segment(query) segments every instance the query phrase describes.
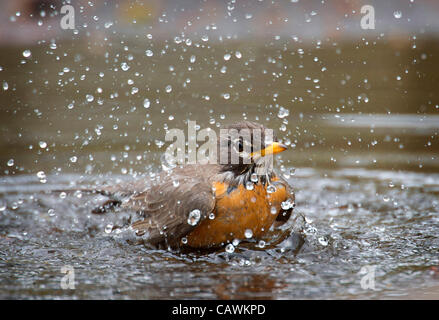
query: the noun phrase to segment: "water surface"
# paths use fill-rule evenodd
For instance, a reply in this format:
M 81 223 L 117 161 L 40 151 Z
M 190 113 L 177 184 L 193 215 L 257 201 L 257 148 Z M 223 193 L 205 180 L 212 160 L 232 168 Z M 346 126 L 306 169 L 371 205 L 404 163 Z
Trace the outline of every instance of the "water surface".
M 277 299 L 300 298 L 373 298 L 418 297 L 425 293 L 438 298 L 439 194 L 437 58 L 439 49 L 435 40 L 380 39 L 366 44 L 365 40 L 350 42 L 323 41 L 297 42 L 290 39 L 262 42 L 226 40 L 222 44 L 199 41 L 190 46 L 169 41 L 110 36 L 108 40 L 81 38 L 58 42 L 55 50 L 46 43 L 31 47 L 6 47 L 1 50 L 2 78 L 9 86 L 1 92 L 0 187 L 0 298 L 154 299 L 159 298 L 256 298 Z M 291 147 L 276 158 L 276 168 L 294 187 L 297 197 L 296 212 L 306 217 L 300 246 L 291 239 L 277 246 L 260 249 L 238 245 L 233 254 L 223 251 L 201 254 L 154 250 L 128 243 L 122 235 L 107 228 L 123 218 L 91 215 L 90 210 L 99 198 L 86 193 L 53 191 L 141 178 L 159 170 L 166 128 L 185 128 L 188 119 L 195 120 L 202 127 L 217 127 L 241 119 L 258 121 L 275 130 L 282 141 Z M 375 266 L 375 290 L 362 289 L 360 270 L 366 266 Z M 75 290 L 63 290 L 60 285 L 63 265 L 75 268 Z M 22 57 L 25 49 L 31 49 L 31 58 Z M 145 55 L 147 48 L 154 51 L 154 56 Z M 280 112 L 282 106 L 290 111 L 288 115 Z

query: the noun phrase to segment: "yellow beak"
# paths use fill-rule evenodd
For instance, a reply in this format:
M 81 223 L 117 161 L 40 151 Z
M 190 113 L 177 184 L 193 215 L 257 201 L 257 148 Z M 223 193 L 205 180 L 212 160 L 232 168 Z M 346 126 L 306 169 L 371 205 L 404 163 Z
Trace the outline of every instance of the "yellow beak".
M 286 150 L 287 148 L 286 146 L 278 142 L 274 142 L 268 146 L 260 151 L 254 152 L 251 155 L 251 157 L 254 157 L 255 155 L 259 155 L 263 157 L 264 156 L 279 153 Z

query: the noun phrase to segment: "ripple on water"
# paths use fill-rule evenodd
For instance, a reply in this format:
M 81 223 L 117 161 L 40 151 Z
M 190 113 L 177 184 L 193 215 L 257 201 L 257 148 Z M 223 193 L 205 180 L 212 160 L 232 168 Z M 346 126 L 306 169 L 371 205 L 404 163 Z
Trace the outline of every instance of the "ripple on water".
M 51 190 L 74 189 L 84 185 L 81 176 L 44 174 L 48 182 L 42 184 L 36 174 L 0 177 L 0 272 L 1 298 L 58 297 L 97 298 L 188 298 L 196 296 L 206 298 L 260 298 L 391 297 L 397 294 L 405 294 L 407 287 L 426 287 L 438 282 L 436 268 L 439 264 L 437 252 L 439 220 L 438 199 L 439 175 L 412 172 L 357 169 L 322 171 L 306 168 L 298 168 L 290 180 L 296 191 L 296 211 L 306 216 L 304 231 L 305 242 L 295 235 L 275 246 L 253 239 L 253 231 L 245 230 L 246 240 L 228 245 L 223 251 L 200 254 L 171 252 L 164 250 L 155 250 L 136 244 L 133 230 L 119 228 L 128 224 L 129 214 L 94 215 L 89 213 L 103 198 L 83 192 L 79 198 L 73 191 L 49 192 Z M 72 291 L 60 291 L 61 266 L 72 265 L 76 271 L 75 279 L 79 285 Z M 376 291 L 362 290 L 360 270 L 367 265 L 376 267 Z M 103 177 L 86 177 L 94 183 Z

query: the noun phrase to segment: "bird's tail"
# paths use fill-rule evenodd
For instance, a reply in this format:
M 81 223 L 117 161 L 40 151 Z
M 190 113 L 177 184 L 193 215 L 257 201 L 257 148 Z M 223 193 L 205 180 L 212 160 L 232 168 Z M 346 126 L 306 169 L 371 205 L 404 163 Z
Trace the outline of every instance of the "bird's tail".
M 100 205 L 92 210 L 91 212 L 94 214 L 103 214 L 108 212 L 120 206 L 122 202 L 120 200 L 114 199 L 111 198 L 114 194 L 114 193 L 107 190 L 100 189 L 84 188 L 74 188 L 70 189 L 66 188 L 67 189 L 58 189 L 50 190 L 50 192 L 58 193 L 65 192 L 65 193 L 70 192 L 81 192 L 85 193 L 101 195 L 105 196 L 110 197 L 110 199 L 104 202 Z

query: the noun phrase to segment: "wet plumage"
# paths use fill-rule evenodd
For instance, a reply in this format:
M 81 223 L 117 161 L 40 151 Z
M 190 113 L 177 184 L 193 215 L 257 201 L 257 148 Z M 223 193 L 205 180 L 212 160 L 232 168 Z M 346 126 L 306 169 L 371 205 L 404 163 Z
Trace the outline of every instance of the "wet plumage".
M 102 213 L 113 207 L 139 212 L 142 218 L 132 224 L 132 228 L 152 244 L 164 244 L 175 247 L 183 245 L 195 248 L 207 248 L 220 246 L 237 239 L 245 239 L 245 231 L 250 229 L 254 239 L 262 237 L 274 225 L 281 224 L 288 220 L 293 206 L 282 209 L 282 202 L 294 203 L 294 194 L 287 182 L 275 174 L 270 163 L 266 162 L 269 157 L 261 156 L 265 150 L 272 150 L 274 154 L 287 148 L 277 143 L 274 136 L 267 144 L 265 135 L 266 129 L 257 123 L 249 122 L 241 122 L 230 126 L 226 129 L 249 130 L 256 129 L 263 133 L 258 136 L 252 136 L 246 141 L 242 138 L 220 136 L 218 140 L 218 152 L 227 152 L 229 162 L 216 164 L 201 164 L 187 165 L 163 172 L 153 181 L 139 181 L 127 184 L 102 188 L 98 192 L 109 196 L 109 200 L 93 211 L 97 213 Z M 242 145 L 250 141 L 250 153 L 245 153 Z M 230 161 L 236 151 L 240 159 L 236 164 Z M 245 157 L 250 157 L 251 161 L 246 160 Z

